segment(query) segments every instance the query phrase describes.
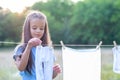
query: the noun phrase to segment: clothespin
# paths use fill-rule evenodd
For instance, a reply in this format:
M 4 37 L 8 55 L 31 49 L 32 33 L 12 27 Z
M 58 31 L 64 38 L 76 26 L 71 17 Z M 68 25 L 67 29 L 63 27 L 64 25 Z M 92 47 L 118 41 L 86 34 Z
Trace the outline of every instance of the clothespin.
M 113 41 L 114 47 L 116 47 L 116 49 L 118 49 L 116 41 Z
M 64 49 L 65 49 L 65 45 L 64 45 L 63 41 L 60 41 L 61 44 Z
M 102 46 L 102 42 L 101 40 L 99 44 L 96 48 L 96 49 L 100 48 L 101 44 Z

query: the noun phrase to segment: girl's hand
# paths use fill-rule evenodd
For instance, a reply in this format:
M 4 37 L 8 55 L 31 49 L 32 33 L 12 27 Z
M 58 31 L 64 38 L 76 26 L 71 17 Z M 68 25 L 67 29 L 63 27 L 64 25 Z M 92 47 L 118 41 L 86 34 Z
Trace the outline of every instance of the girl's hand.
M 28 46 L 31 47 L 40 45 L 42 42 L 40 39 L 36 38 L 33 38 L 28 41 Z
M 62 72 L 61 68 L 59 64 L 55 64 L 57 65 L 54 65 L 53 70 L 53 78 L 54 78 L 59 74 Z

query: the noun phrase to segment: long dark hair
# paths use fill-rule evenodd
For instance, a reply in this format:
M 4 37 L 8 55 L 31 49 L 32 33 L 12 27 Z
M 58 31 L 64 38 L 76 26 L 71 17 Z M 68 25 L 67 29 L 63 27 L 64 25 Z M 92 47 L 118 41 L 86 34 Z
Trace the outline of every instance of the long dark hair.
M 36 18 L 41 19 L 45 19 L 45 28 L 44 33 L 41 39 L 42 41 L 42 45 L 44 46 L 48 45 L 49 47 L 51 45 L 51 41 L 49 31 L 47 19 L 46 17 L 42 12 L 38 11 L 33 11 L 29 13 L 26 18 L 23 26 L 22 37 L 22 42 L 24 45 L 23 44 L 24 49 L 24 51 L 27 45 L 26 43 L 28 43 L 28 41 L 32 38 L 30 30 L 30 22 L 31 20 Z M 31 54 L 32 52 L 31 50 L 29 57 L 28 63 L 26 67 L 26 72 L 27 70 L 30 74 L 31 73 L 32 63 L 33 63 L 32 60 L 33 62 Z

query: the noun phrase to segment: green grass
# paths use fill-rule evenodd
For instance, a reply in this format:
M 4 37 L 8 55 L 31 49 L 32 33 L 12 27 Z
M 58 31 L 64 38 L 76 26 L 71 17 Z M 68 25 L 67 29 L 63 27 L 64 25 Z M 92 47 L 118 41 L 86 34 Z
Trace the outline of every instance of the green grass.
M 101 72 L 102 78 L 102 80 L 120 80 L 120 74 L 114 73 L 112 69 L 112 65 L 104 65 L 102 68 L 102 74 Z
M 1 48 L 0 51 L 0 80 L 20 80 L 21 79 L 19 75 L 18 70 L 17 70 L 13 60 L 12 58 L 13 52 L 13 48 Z
M 13 48 L 3 48 L 5 49 L 0 49 L 0 80 L 21 80 L 21 78 L 16 67 L 12 58 L 13 52 Z M 117 74 L 113 72 L 112 67 L 113 56 L 112 53 L 111 48 L 109 49 L 102 49 L 102 65 L 101 76 L 101 80 L 120 80 L 120 74 Z M 61 63 L 62 59 L 61 54 L 61 50 L 56 49 L 55 51 L 56 59 L 57 59 L 56 63 L 59 63 L 62 67 L 62 61 Z M 63 75 L 62 73 L 53 80 L 63 80 Z
M 1 68 L 0 71 L 0 80 L 20 80 L 20 77 L 17 71 L 18 70 L 16 70 L 12 68 Z

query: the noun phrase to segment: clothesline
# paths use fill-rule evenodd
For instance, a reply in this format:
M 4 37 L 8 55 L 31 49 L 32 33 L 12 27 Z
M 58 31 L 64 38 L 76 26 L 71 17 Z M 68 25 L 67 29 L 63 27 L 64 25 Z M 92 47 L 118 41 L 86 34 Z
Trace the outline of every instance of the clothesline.
M 82 46 L 94 46 L 92 47 L 97 46 L 97 45 L 84 44 L 63 44 L 66 46 L 77 46 L 75 47 L 79 46 L 77 47 Z M 19 42 L 10 42 L 4 41 L 0 41 L 0 44 L 22 44 Z M 113 47 L 115 45 L 100 45 L 103 47 Z M 53 44 L 53 46 L 58 46 L 59 47 L 63 45 L 59 44 Z M 26 44 L 27 44 L 27 43 L 26 42 Z

